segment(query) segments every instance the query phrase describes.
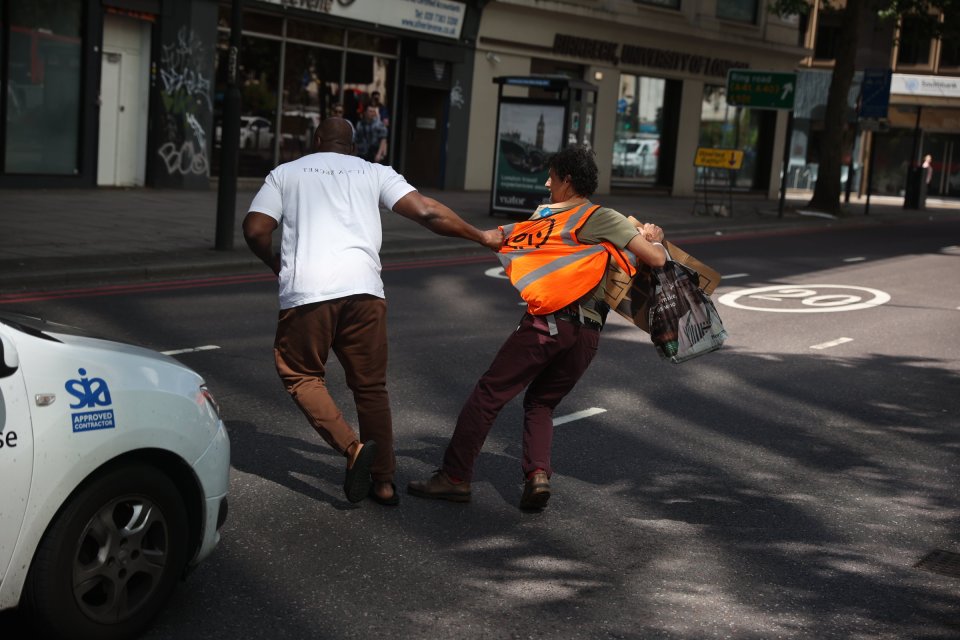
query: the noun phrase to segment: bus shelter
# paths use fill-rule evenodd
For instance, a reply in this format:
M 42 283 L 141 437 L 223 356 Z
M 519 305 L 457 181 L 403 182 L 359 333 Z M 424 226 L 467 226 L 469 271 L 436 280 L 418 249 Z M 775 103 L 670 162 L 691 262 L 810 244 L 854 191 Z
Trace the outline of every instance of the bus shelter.
M 526 217 L 549 196 L 549 192 L 544 185 L 548 177 L 548 160 L 552 154 L 571 144 L 593 144 L 593 128 L 596 106 L 597 86 L 585 81 L 561 76 L 502 76 L 492 79 L 498 86 L 498 106 L 490 214 L 504 214 L 514 217 Z M 504 95 L 504 87 L 522 87 L 528 89 L 526 97 Z

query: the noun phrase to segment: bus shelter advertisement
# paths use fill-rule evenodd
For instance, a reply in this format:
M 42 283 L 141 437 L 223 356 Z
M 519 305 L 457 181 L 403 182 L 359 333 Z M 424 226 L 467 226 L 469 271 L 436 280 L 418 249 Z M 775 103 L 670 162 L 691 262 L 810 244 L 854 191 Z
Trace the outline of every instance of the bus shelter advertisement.
M 560 150 L 563 137 L 565 110 L 563 103 L 551 102 L 510 101 L 504 98 L 500 104 L 492 206 L 494 210 L 530 213 L 548 197 L 549 191 L 545 186 L 549 173 L 547 164 L 550 156 Z

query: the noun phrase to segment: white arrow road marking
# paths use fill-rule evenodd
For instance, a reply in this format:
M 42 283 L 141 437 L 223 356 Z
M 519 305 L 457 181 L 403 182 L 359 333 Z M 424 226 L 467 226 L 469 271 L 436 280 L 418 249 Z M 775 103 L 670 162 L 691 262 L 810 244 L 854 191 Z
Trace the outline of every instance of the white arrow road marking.
M 507 279 L 509 280 L 509 278 L 505 273 L 503 267 L 493 267 L 484 271 L 484 275 L 494 278 Z
M 553 422 L 555 426 L 606 412 L 606 409 L 600 408 L 591 408 L 563 416 L 558 418 L 554 418 Z
M 199 347 L 165 351 L 161 352 L 165 355 L 177 355 L 187 353 L 215 350 L 219 349 L 221 347 L 214 345 L 207 345 L 203 346 L 199 346 Z
M 853 341 L 853 338 L 842 337 L 837 339 L 827 342 L 812 346 L 809 348 L 814 349 L 821 350 L 833 347 L 842 344 Z

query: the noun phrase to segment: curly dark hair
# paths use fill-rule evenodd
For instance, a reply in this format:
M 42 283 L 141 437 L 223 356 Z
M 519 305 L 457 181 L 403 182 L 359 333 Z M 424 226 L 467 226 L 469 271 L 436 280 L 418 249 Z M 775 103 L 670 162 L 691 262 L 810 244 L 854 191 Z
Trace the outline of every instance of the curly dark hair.
M 598 169 L 595 159 L 595 151 L 584 145 L 571 145 L 554 154 L 548 162 L 548 167 L 554 171 L 558 178 L 562 179 L 569 177 L 574 190 L 580 197 L 589 197 L 595 192 L 598 186 Z

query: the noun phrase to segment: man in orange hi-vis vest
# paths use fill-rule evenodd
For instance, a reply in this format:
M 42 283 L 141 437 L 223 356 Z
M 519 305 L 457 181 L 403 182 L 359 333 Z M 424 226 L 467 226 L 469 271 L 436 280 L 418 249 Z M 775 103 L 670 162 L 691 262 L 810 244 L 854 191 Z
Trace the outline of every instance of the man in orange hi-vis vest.
M 463 406 L 441 467 L 427 480 L 409 482 L 407 492 L 414 496 L 460 502 L 470 501 L 474 463 L 497 416 L 505 404 L 526 388 L 523 404 L 524 418 L 521 468 L 525 482 L 519 505 L 522 510 L 540 510 L 549 502 L 554 409 L 583 375 L 595 355 L 608 308 L 604 302 L 605 273 L 610 259 L 632 274 L 638 261 L 653 267 L 663 267 L 667 258 L 662 246 L 663 230 L 649 223 L 637 227 L 615 210 L 595 205 L 588 200 L 597 188 L 598 171 L 593 152 L 582 145 L 563 149 L 550 159 L 548 186 L 551 204 L 540 206 L 529 220 L 501 227 L 505 238 L 499 255 L 508 276 L 527 304 L 527 310 L 517 328 L 505 342 Z

